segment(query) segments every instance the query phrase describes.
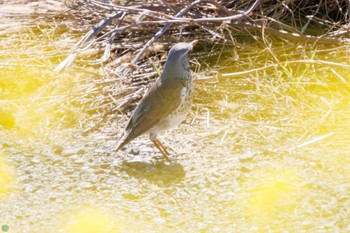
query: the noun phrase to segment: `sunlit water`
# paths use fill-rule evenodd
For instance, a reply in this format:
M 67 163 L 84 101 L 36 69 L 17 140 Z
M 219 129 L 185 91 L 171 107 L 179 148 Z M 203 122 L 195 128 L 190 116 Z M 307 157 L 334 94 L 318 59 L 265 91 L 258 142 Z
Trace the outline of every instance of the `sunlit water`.
M 281 66 L 236 77 L 221 77 L 196 84 L 195 103 L 189 120 L 177 129 L 162 135 L 179 154 L 170 165 L 155 159 L 159 154 L 148 141 L 141 139 L 130 145 L 136 155 L 139 146 L 145 152 L 134 159 L 124 151 L 119 154 L 109 152 L 115 141 L 106 137 L 100 140 L 76 135 L 77 130 L 90 117 L 89 109 L 93 107 L 75 101 L 81 94 L 79 87 L 92 74 L 85 71 L 91 67 L 79 67 L 58 75 L 52 71 L 62 58 L 60 49 L 68 50 L 80 37 L 64 32 L 53 22 L 15 21 L 13 26 L 1 26 L 0 83 L 0 135 L 1 139 L 0 166 L 0 226 L 7 226 L 10 232 L 177 232 L 350 232 L 350 203 L 349 110 L 349 69 L 319 65 L 282 63 L 291 60 L 310 59 L 331 61 L 346 64 L 349 60 L 349 47 L 313 48 L 278 42 L 268 51 L 260 43 L 238 44 L 236 50 L 228 48 L 218 61 L 221 71 L 227 73 L 259 68 L 271 64 L 281 62 Z

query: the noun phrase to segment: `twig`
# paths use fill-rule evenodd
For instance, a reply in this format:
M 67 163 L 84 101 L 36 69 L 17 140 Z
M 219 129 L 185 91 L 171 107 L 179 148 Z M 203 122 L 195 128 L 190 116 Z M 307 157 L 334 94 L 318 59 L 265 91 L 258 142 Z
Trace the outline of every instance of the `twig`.
M 100 60 L 101 62 L 102 63 L 108 60 L 110 56 L 111 49 L 113 41 L 118 31 L 114 31 L 108 41 L 107 45 L 106 45 L 104 53 Z M 122 16 L 120 18 L 116 27 L 114 28 L 119 28 L 121 25 L 123 21 L 127 14 L 126 12 L 123 12 Z
M 143 48 L 135 57 L 132 61 L 131 63 L 135 65 L 145 52 L 152 43 L 153 43 L 170 28 L 171 25 L 176 22 L 176 23 L 195 22 L 195 23 L 206 22 L 221 21 L 219 22 L 230 20 L 236 20 L 241 18 L 247 15 L 257 7 L 261 0 L 256 0 L 254 4 L 247 10 L 239 14 L 226 17 L 208 18 L 191 19 L 183 18 L 179 18 L 172 20 L 168 20 L 167 22 L 162 29 L 155 34 L 146 44 Z M 189 11 L 192 7 L 198 4 L 205 3 L 211 3 L 215 5 L 215 6 L 219 6 L 216 2 L 209 0 L 197 0 L 186 7 L 184 8 L 175 15 L 175 17 L 179 17 L 183 15 Z M 227 13 L 229 11 L 227 10 L 223 10 Z M 225 8 L 221 6 L 220 9 L 221 9 Z
M 91 43 L 90 41 L 99 34 L 102 30 L 104 28 L 111 23 L 114 19 L 123 15 L 123 12 L 117 12 L 105 18 L 101 21 L 92 29 L 87 33 L 85 35 L 76 45 L 74 45 L 72 49 L 74 52 L 71 54 L 53 70 L 56 72 L 59 72 L 66 69 L 71 65 L 82 50 L 86 49 L 91 46 L 92 42 Z M 80 48 L 88 42 L 90 42 L 90 43 L 85 46 L 85 48 Z
M 271 68 L 277 67 L 278 65 L 276 64 L 272 64 L 274 65 L 270 65 L 254 69 L 238 72 L 228 73 L 224 73 L 219 76 L 222 77 L 233 77 L 246 75 L 252 73 L 254 73 L 261 70 L 265 70 Z
M 326 65 L 341 68 L 350 69 L 350 65 L 332 62 L 329 61 L 319 60 L 305 59 L 307 60 L 294 60 L 283 62 L 276 64 L 269 65 L 262 67 L 250 70 L 243 71 L 239 72 L 228 73 L 224 73 L 219 76 L 224 77 L 233 77 L 245 75 L 252 73 L 254 73 L 258 71 L 273 68 L 284 65 L 297 64 L 309 64 Z
M 166 32 L 169 27 L 174 23 L 171 22 L 167 22 L 164 27 L 153 36 L 146 44 L 143 48 L 135 57 L 132 61 L 131 63 L 134 64 L 138 63 L 137 62 L 142 56 L 151 44 L 155 42 L 160 36 Z M 177 17 L 181 16 L 186 13 L 195 5 L 201 2 L 201 0 L 197 1 L 196 1 L 184 8 L 179 12 L 176 14 L 176 18 Z
M 331 136 L 335 134 L 334 132 L 331 132 L 325 135 L 319 136 L 315 138 L 305 142 L 294 147 L 297 148 L 301 148 L 310 144 L 312 144 L 319 141 Z
M 312 17 L 313 17 L 319 12 L 321 5 L 321 3 L 318 3 L 318 6 L 316 10 L 312 16 L 310 16 L 308 17 L 310 17 L 303 27 L 302 26 L 301 33 L 304 33 L 308 26 L 312 20 Z

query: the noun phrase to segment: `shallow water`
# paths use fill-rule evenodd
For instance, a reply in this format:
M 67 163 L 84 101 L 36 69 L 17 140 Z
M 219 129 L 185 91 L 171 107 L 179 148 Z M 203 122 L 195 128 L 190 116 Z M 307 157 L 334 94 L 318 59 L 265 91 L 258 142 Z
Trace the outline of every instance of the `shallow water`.
M 350 232 L 350 216 L 349 182 L 350 169 L 349 144 L 349 73 L 347 69 L 334 66 L 307 64 L 288 64 L 283 62 L 305 59 L 325 60 L 345 64 L 349 61 L 349 50 L 348 46 L 336 47 L 318 47 L 296 46 L 292 43 L 274 42 L 269 51 L 260 43 L 248 43 L 238 42 L 236 51 L 228 47 L 217 62 L 222 73 L 227 73 L 259 68 L 271 64 L 281 63 L 280 66 L 240 76 L 214 78 L 196 85 L 195 102 L 189 120 L 178 128 L 162 135 L 178 153 L 170 165 L 154 158 L 160 155 L 145 138 L 138 139 L 120 154 L 110 153 L 116 141 L 103 133 L 100 139 L 89 136 L 84 137 L 77 133 L 89 120 L 95 106 L 77 101 L 81 96 L 85 80 L 90 80 L 97 68 L 78 65 L 66 72 L 58 75 L 52 71 L 62 58 L 62 50 L 67 51 L 80 37 L 52 22 L 25 19 L 13 21 L 13 25 L 1 27 L 0 82 L 0 134 L 1 140 L 0 165 L 0 225 L 9 227 L 9 232 L 236 232 Z M 93 90 L 90 98 L 98 98 L 98 90 Z M 122 130 L 116 122 L 114 128 Z

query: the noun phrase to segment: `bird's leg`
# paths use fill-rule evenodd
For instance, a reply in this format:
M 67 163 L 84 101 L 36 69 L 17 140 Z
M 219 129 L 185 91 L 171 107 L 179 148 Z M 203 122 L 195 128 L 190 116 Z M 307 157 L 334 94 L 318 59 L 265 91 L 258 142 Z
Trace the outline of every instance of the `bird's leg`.
M 166 145 L 165 148 L 167 148 L 168 151 L 169 149 L 175 153 L 176 154 L 180 154 L 177 152 L 178 151 L 174 149 L 171 145 L 170 143 L 169 145 L 169 142 L 163 139 L 158 139 L 162 144 L 163 146 L 165 144 Z
M 162 154 L 165 159 L 169 162 L 170 162 L 169 156 L 168 158 L 169 153 L 166 149 L 161 143 L 158 139 L 154 138 L 151 139 L 151 140 Z

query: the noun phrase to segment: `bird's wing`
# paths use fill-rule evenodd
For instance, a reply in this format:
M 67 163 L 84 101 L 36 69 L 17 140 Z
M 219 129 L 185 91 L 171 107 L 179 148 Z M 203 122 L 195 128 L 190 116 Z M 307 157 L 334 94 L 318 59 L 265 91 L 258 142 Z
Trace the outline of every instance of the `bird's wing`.
M 180 97 L 181 92 L 184 87 L 184 83 L 177 81 L 177 80 L 164 83 L 160 86 L 160 80 L 157 80 L 156 82 L 146 94 L 137 107 L 134 112 L 126 128 L 126 132 L 128 135 L 125 141 L 127 140 L 130 141 L 144 133 L 150 129 L 156 124 L 161 121 L 178 108 L 182 101 Z

